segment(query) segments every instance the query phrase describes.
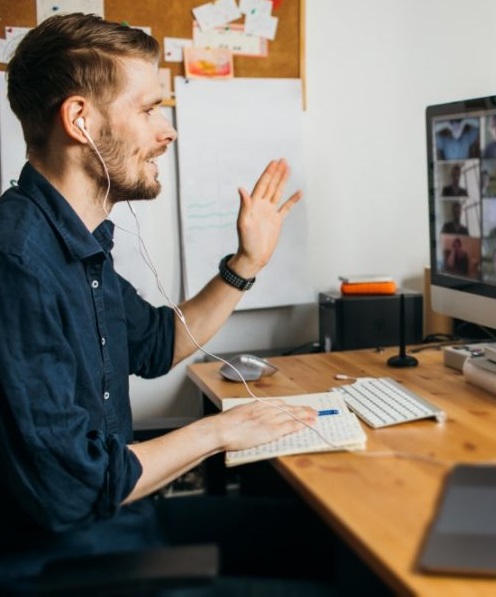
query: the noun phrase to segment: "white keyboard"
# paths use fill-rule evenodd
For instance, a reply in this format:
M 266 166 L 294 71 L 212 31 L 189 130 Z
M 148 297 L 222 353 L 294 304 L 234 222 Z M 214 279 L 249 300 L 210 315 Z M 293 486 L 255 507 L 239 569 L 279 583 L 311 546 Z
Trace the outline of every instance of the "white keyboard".
M 354 383 L 341 386 L 332 390 L 338 392 L 343 398 L 350 409 L 367 424 L 374 428 L 378 428 L 431 417 L 436 418 L 438 422 L 444 421 L 446 417 L 445 413 L 437 407 L 415 394 L 393 379 L 386 378 L 360 378 Z

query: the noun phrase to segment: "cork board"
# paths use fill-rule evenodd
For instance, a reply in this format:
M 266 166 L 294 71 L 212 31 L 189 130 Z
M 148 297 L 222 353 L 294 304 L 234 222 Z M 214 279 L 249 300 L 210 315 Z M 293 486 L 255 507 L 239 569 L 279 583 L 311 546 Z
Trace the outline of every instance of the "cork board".
M 234 56 L 234 72 L 236 77 L 285 78 L 304 78 L 304 0 L 283 0 L 276 4 L 272 14 L 278 18 L 278 25 L 276 39 L 268 42 L 269 48 L 267 57 Z M 124 21 L 134 26 L 151 27 L 152 34 L 160 43 L 163 51 L 163 37 L 192 38 L 192 16 L 191 9 L 205 3 L 207 0 L 143 0 L 139 3 L 134 0 L 104 0 L 105 18 L 120 22 Z M 36 25 L 36 0 L 0 0 L 0 36 L 5 37 L 5 26 L 31 27 Z M 182 63 L 161 61 L 160 66 L 171 70 L 172 85 L 175 76 L 184 76 L 184 68 Z M 5 65 L 0 65 L 0 69 L 5 69 Z

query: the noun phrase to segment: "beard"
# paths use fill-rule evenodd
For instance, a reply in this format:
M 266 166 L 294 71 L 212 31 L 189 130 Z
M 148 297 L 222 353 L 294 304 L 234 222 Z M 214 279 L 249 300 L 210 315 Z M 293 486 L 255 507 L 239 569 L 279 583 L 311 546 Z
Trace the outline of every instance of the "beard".
M 114 135 L 109 125 L 105 125 L 102 130 L 96 146 L 107 169 L 110 180 L 110 188 L 108 199 L 111 204 L 127 201 L 138 200 L 151 200 L 157 197 L 161 189 L 160 183 L 156 178 L 152 178 L 144 172 L 138 172 L 134 178 L 130 171 L 129 165 L 132 158 L 136 157 L 138 149 L 131 153 L 128 148 L 128 144 Z M 87 165 L 87 170 L 97 183 L 98 190 L 106 194 L 109 182 L 103 168 L 103 164 L 95 153 L 94 149 L 90 148 L 92 157 L 91 161 Z M 155 156 L 149 155 L 148 159 Z

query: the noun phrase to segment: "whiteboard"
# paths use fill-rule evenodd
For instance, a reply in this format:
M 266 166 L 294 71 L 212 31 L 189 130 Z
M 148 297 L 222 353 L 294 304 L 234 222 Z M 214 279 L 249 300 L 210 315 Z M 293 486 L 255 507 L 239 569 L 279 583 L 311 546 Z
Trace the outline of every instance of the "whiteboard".
M 184 291 L 187 299 L 196 294 L 218 270 L 218 263 L 223 256 L 237 251 L 236 221 L 239 205 L 238 187 L 244 187 L 250 192 L 269 160 L 284 157 L 290 165 L 291 175 L 286 188 L 286 198 L 299 189 L 304 191 L 304 171 L 302 129 L 302 98 L 301 81 L 296 79 L 269 79 L 237 78 L 227 81 L 200 80 L 175 77 L 180 209 Z M 315 302 L 310 280 L 307 251 L 307 217 L 304 197 L 285 219 L 280 241 L 270 262 L 258 276 L 256 283 L 240 302 L 239 309 L 252 309 Z

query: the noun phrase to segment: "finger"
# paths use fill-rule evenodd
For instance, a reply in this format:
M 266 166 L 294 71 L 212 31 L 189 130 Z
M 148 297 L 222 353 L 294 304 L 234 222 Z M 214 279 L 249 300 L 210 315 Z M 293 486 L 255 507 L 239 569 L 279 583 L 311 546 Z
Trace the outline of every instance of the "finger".
M 272 160 L 268 165 L 255 185 L 252 194 L 253 198 L 262 199 L 270 197 L 273 191 L 274 185 L 274 179 L 278 181 L 281 176 L 281 172 L 283 172 L 286 167 L 285 160 Z
M 248 205 L 251 200 L 251 197 L 247 190 L 243 188 L 238 188 L 238 192 L 240 196 L 241 203 L 244 205 Z
M 281 161 L 279 167 L 274 176 L 270 182 L 267 190 L 266 197 L 270 199 L 272 203 L 277 204 L 280 200 L 284 191 L 286 185 L 291 173 L 289 166 L 287 165 L 285 161 Z
M 275 421 L 283 422 L 289 418 L 302 422 L 305 424 L 315 422 L 318 415 L 317 411 L 313 408 L 308 406 L 293 406 L 278 400 L 276 404 L 274 401 L 269 401 L 264 404 L 270 408 L 271 408 L 271 411 L 266 410 L 264 414 L 267 418 L 271 418 Z
M 317 415 L 311 417 L 300 413 L 299 416 L 289 417 L 277 420 L 277 425 L 274 424 L 273 427 L 277 427 L 282 434 L 298 431 L 308 427 L 313 427 L 317 420 Z
M 287 200 L 281 205 L 278 211 L 281 215 L 281 216 L 285 217 L 294 206 L 299 202 L 303 195 L 301 191 L 297 191 Z

